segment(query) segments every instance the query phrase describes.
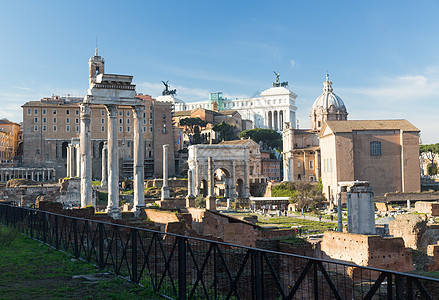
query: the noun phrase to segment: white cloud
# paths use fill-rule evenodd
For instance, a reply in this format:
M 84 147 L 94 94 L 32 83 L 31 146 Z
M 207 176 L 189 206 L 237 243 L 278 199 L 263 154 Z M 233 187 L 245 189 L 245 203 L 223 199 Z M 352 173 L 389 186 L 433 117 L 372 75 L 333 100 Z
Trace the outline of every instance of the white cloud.
M 292 58 L 290 61 L 290 63 L 291 67 L 295 67 L 296 63 Z

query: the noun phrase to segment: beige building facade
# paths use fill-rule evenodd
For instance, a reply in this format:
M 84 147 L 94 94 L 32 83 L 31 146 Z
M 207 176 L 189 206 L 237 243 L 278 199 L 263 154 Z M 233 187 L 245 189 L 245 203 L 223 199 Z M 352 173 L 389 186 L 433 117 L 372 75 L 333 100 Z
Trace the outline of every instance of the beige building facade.
M 381 196 L 388 192 L 420 192 L 419 141 L 419 129 L 406 120 L 352 120 L 350 121 L 326 121 L 320 133 L 320 141 L 323 191 L 328 199 L 334 201 L 336 197 L 338 181 L 370 181 L 375 195 Z

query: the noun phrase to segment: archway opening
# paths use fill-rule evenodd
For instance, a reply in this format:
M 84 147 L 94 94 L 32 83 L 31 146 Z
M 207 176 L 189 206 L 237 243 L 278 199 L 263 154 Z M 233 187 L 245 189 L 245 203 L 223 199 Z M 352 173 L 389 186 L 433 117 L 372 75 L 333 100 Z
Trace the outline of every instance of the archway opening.
M 242 179 L 238 179 L 236 182 L 236 189 L 237 197 L 243 197 L 244 195 L 244 183 Z
M 204 196 L 202 197 L 206 197 L 208 194 L 208 185 L 207 180 L 203 179 L 204 180 L 201 180 L 200 190 L 200 194 Z

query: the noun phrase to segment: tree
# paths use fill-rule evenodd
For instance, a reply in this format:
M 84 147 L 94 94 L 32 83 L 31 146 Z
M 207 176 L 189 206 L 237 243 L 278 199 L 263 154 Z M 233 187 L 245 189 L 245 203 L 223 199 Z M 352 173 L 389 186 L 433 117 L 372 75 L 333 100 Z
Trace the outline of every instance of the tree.
M 434 144 L 420 145 L 420 152 L 421 156 L 424 152 L 427 155 L 423 156 L 430 160 L 431 163 L 433 163 L 435 159 L 435 158 L 439 153 L 439 143 Z
M 237 127 L 223 121 L 219 124 L 215 125 L 212 129 L 219 134 L 217 139 L 220 140 L 228 141 L 237 139 Z
M 188 118 L 180 119 L 179 124 L 181 126 L 185 127 L 185 133 L 190 133 L 188 134 L 191 138 L 191 143 L 196 144 L 200 144 L 201 142 L 201 128 L 202 128 L 206 127 L 207 123 L 207 122 L 198 117 L 194 118 Z
M 433 163 L 429 163 L 427 166 L 427 171 L 428 175 L 434 175 L 438 174 L 438 168 L 436 163 L 434 161 Z
M 266 149 L 270 148 L 279 150 L 279 152 L 282 148 L 282 138 L 281 134 L 280 134 L 274 130 L 270 129 L 266 129 L 256 128 L 255 129 L 247 130 L 244 131 L 239 134 L 239 138 L 249 138 L 256 142 L 257 143 L 262 143 L 262 147 Z
M 294 196 L 289 201 L 293 203 L 297 203 L 298 209 L 309 209 L 307 208 L 314 209 L 322 204 L 325 198 L 322 192 L 320 185 L 312 185 L 312 183 L 299 181 L 294 183 L 296 192 Z

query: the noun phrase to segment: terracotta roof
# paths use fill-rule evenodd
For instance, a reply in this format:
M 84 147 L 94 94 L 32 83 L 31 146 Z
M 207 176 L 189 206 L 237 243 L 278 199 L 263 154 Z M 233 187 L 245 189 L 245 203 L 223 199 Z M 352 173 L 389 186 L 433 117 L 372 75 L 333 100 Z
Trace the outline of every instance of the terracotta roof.
M 219 145 L 247 145 L 248 143 L 252 143 L 258 145 L 257 143 L 250 139 L 242 139 L 244 140 L 240 140 L 224 141 L 220 142 Z
M 4 118 L 5 119 L 0 119 L 0 124 L 11 124 L 20 125 L 16 123 L 8 120 Z
M 360 130 L 391 130 L 400 129 L 404 131 L 410 131 L 419 132 L 420 130 L 408 121 L 403 119 L 398 120 L 345 120 L 333 121 L 335 120 L 326 121 L 325 126 L 329 127 L 333 132 L 350 132 Z M 322 130 L 323 133 L 323 127 Z

